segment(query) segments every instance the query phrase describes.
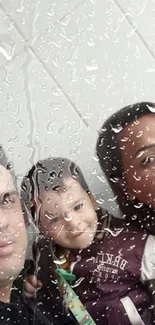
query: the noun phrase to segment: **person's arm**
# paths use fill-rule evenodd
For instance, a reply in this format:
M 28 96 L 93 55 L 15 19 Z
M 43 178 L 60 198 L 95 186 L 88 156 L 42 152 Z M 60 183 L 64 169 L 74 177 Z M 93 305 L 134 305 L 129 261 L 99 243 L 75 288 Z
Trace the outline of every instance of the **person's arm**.
M 142 259 L 141 270 L 141 280 L 144 284 L 145 283 L 151 280 L 155 280 L 155 236 L 149 235 L 147 239 L 145 247 L 144 252 Z

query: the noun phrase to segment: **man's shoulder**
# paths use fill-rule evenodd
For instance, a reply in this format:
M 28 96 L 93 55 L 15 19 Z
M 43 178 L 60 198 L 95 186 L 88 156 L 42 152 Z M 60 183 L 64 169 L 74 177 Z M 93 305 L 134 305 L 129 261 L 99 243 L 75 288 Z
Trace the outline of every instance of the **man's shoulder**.
M 0 302 L 0 325 L 12 325 L 16 324 L 21 325 L 47 325 L 48 323 L 49 322 L 45 322 L 45 318 L 38 317 L 38 315 L 32 307 L 27 304 L 24 300 L 24 299 L 18 297 L 18 299 L 13 299 L 15 300 L 11 303 L 6 303 Z

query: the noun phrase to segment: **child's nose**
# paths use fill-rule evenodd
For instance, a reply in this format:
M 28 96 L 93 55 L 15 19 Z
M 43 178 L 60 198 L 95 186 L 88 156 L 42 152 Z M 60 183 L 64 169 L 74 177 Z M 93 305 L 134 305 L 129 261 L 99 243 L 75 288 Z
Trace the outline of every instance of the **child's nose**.
M 73 230 L 76 228 L 77 228 L 77 227 L 80 222 L 79 217 L 77 219 L 77 215 L 76 217 L 73 213 L 66 213 L 64 218 L 65 224 L 68 229 Z

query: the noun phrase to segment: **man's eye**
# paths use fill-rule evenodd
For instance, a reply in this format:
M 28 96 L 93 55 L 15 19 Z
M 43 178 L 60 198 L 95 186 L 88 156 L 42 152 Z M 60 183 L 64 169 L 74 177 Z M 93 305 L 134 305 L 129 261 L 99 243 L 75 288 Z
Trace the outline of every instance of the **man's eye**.
M 78 211 L 79 210 L 83 207 L 83 203 L 79 204 L 74 207 L 74 211 Z
M 3 203 L 2 201 L 3 205 L 6 205 L 10 203 L 10 202 L 9 198 L 3 199 Z
M 3 205 L 7 205 L 11 203 L 14 203 L 15 201 L 15 199 L 11 197 L 7 196 L 9 197 L 5 197 L 4 195 L 2 203 Z
M 146 166 L 154 162 L 155 160 L 155 155 L 151 155 L 153 156 L 146 157 L 146 158 L 142 160 L 141 164 L 142 166 Z
M 51 222 L 56 222 L 61 218 L 59 216 L 55 216 L 54 218 L 54 215 L 46 213 L 45 212 L 45 217 Z
M 45 216 L 44 214 L 45 218 L 48 218 L 46 219 L 50 220 L 52 219 L 52 215 L 50 215 L 46 213 L 45 212 Z
M 51 223 L 56 223 L 61 219 L 58 215 L 57 217 L 55 217 L 51 219 Z

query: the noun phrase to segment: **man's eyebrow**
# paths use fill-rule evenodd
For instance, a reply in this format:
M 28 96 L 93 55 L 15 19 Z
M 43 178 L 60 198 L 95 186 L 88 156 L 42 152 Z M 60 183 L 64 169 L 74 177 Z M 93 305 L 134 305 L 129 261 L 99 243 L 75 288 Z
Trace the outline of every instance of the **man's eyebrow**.
M 136 157 L 137 155 L 143 151 L 144 151 L 151 148 L 155 148 L 155 143 L 153 144 L 147 145 L 142 147 L 137 150 L 134 156 Z
M 70 208 L 74 208 L 75 206 L 80 204 L 82 200 L 83 202 L 84 199 L 82 197 L 72 203 L 70 207 Z
M 45 209 L 44 214 L 45 214 L 49 215 L 54 216 L 53 214 L 46 210 Z
M 49 212 L 45 210 L 44 215 L 47 219 L 54 219 L 55 215 L 54 215 Z
M 0 194 L 0 201 L 3 201 L 4 199 L 5 197 L 5 199 L 13 195 L 18 195 L 17 190 L 13 189 L 12 190 L 1 193 Z

